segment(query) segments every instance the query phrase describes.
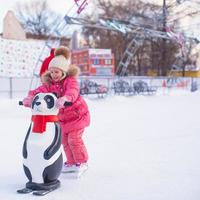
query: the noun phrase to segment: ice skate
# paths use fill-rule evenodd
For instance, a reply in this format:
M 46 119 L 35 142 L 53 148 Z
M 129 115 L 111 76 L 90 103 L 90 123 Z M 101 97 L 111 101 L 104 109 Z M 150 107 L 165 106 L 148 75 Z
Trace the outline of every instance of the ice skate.
M 78 163 L 73 165 L 71 164 L 64 163 L 62 171 L 62 173 L 65 173 L 68 178 L 70 178 L 74 179 L 79 178 L 86 172 L 88 168 L 88 164 L 86 163 Z

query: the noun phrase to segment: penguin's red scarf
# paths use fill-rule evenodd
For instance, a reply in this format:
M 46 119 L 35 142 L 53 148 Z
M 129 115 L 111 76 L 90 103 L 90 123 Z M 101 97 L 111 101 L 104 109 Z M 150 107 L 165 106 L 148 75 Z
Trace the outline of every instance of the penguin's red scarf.
M 46 115 L 48 116 L 40 115 L 33 115 L 32 118 L 33 125 L 32 132 L 38 133 L 42 133 L 46 131 L 46 123 L 49 122 L 57 122 L 59 121 L 57 115 Z

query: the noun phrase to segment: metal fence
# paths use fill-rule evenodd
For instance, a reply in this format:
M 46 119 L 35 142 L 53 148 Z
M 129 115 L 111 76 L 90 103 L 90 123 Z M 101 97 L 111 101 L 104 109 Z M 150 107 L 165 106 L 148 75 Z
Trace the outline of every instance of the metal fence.
M 193 92 L 197 90 L 200 86 L 200 78 L 194 78 L 172 77 L 153 77 L 131 76 L 123 77 L 111 76 L 107 77 L 107 76 L 102 77 L 94 76 L 79 76 L 79 81 L 81 89 L 81 95 L 95 95 L 98 97 L 103 97 L 110 94 L 117 95 L 136 95 L 140 94 L 145 95 L 154 95 L 159 88 L 165 88 L 170 89 L 174 88 L 186 90 Z M 0 77 L 0 97 L 11 98 L 20 98 L 27 94 L 29 90 L 30 86 L 31 78 L 17 78 L 19 77 L 14 78 Z

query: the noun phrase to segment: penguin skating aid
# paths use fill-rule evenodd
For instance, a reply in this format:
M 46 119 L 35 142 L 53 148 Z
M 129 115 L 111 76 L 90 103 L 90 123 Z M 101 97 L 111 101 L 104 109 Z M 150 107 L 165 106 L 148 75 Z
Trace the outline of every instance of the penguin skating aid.
M 32 192 L 36 195 L 44 195 L 60 187 L 60 181 L 57 179 L 60 175 L 63 163 L 63 158 L 61 148 L 61 131 L 57 116 L 58 112 L 58 109 L 55 104 L 57 98 L 54 94 L 50 93 L 38 93 L 34 98 L 31 106 L 32 114 L 32 118 L 31 123 L 25 138 L 23 146 L 23 166 L 25 174 L 29 181 L 26 184 L 25 188 L 16 191 L 19 193 L 28 193 Z

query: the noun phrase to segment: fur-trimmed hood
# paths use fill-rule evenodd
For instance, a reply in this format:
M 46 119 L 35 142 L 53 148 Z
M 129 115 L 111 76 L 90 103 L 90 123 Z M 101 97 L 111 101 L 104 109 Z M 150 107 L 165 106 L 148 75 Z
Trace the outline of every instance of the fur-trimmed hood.
M 75 77 L 77 78 L 79 76 L 80 72 L 79 66 L 78 68 L 76 65 L 70 65 L 68 70 L 66 74 L 65 73 L 64 71 L 64 75 L 62 79 L 66 78 L 67 77 Z M 50 84 L 52 81 L 52 79 L 50 75 L 50 71 L 48 69 L 41 77 L 41 81 L 44 85 L 44 83 Z

